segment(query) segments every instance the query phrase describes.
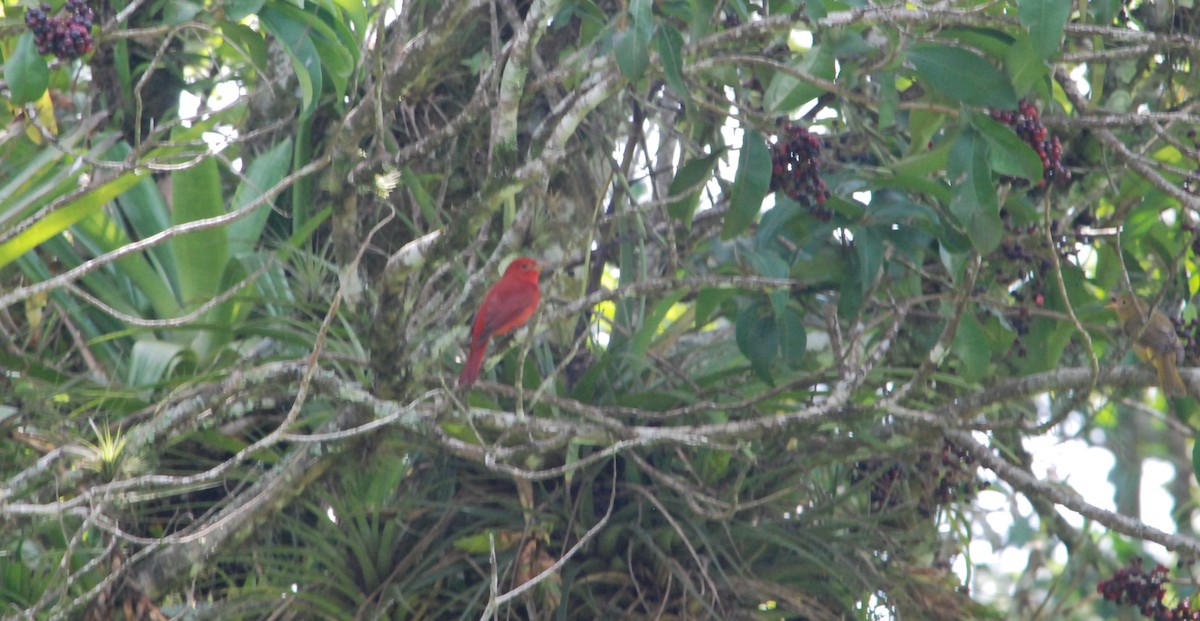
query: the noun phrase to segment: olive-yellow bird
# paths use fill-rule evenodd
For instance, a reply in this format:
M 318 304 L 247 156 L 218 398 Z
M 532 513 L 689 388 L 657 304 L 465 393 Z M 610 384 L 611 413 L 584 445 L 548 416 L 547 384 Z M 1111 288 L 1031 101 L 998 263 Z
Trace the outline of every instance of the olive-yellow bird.
M 1176 360 L 1179 350 L 1179 344 L 1173 323 L 1166 315 L 1156 309 L 1148 313 L 1145 304 L 1130 295 L 1115 296 L 1108 306 L 1116 312 L 1122 323 L 1122 330 L 1132 338 L 1136 338 L 1134 349 L 1140 359 L 1152 364 L 1157 371 L 1158 383 L 1166 394 L 1173 397 L 1187 396 L 1187 389 L 1176 367 Z

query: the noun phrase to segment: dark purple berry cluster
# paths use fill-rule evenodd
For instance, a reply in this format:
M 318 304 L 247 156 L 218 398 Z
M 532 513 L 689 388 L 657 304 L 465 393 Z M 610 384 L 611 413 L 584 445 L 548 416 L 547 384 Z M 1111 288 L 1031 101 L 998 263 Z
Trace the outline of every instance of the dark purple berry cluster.
M 1179 603 L 1172 609 L 1162 602 L 1166 592 L 1164 584 L 1170 581 L 1169 571 L 1163 564 L 1157 564 L 1148 574 L 1144 571 L 1142 557 L 1133 557 L 1127 566 L 1119 569 L 1113 577 L 1098 583 L 1097 591 L 1105 600 L 1118 604 L 1127 604 L 1136 607 L 1143 616 L 1158 621 L 1177 621 L 1200 620 L 1200 611 L 1194 611 L 1186 600 Z
M 923 456 L 919 463 L 930 471 L 934 482 L 929 499 L 923 499 L 918 506 L 919 513 L 928 517 L 933 515 L 936 507 L 958 501 L 969 501 L 980 491 L 989 488 L 989 483 L 978 479 L 974 456 L 965 450 L 945 439 L 939 456 L 929 453 Z
M 772 164 L 771 191 L 783 191 L 787 196 L 807 207 L 818 219 L 829 220 L 833 213 L 824 205 L 831 194 L 819 174 L 819 161 L 823 140 L 801 125 L 785 123 L 771 150 Z
M 870 480 L 869 505 L 872 513 L 897 507 L 908 500 L 910 491 L 918 491 L 916 509 L 924 517 L 932 516 L 937 507 L 958 501 L 969 501 L 976 493 L 989 487 L 988 483 L 977 478 L 974 456 L 949 441 L 944 441 L 940 454 L 933 451 L 922 451 L 911 473 L 898 462 L 873 459 L 856 462 L 850 474 L 851 483 Z
M 85 0 L 68 0 L 64 6 L 65 15 L 50 17 L 51 4 L 43 3 L 38 7 L 28 9 L 25 14 L 25 22 L 28 29 L 33 32 L 39 53 L 44 54 L 53 54 L 63 60 L 75 59 L 93 50 L 93 42 L 91 30 L 95 17 L 94 11 L 87 5 Z
M 1039 155 L 1043 168 L 1043 178 L 1037 186 L 1042 187 L 1052 182 L 1064 183 L 1070 179 L 1070 172 L 1062 163 L 1062 146 L 1057 136 L 1051 136 L 1039 119 L 1039 113 L 1032 103 L 1021 100 L 1017 111 L 991 111 L 992 118 L 1013 127 L 1017 135 Z
M 864 480 L 872 479 L 871 487 L 869 495 L 869 506 L 872 513 L 876 513 L 887 509 L 893 508 L 902 502 L 904 495 L 901 490 L 896 484 L 904 478 L 904 471 L 899 463 L 893 462 L 888 463 L 878 459 L 873 459 L 856 462 L 850 473 L 851 483 L 858 483 Z
M 1046 249 L 1046 241 L 1041 222 L 1015 223 L 1007 210 L 1002 209 L 1000 213 L 1005 232 L 997 252 L 989 256 L 985 274 L 987 282 L 1020 283 L 1012 287 L 1010 293 L 1017 308 L 1009 314 L 1008 321 L 1017 335 L 1013 345 L 1018 356 L 1024 357 L 1027 352 L 1021 337 L 1029 332 L 1030 306 L 1044 307 L 1047 294 L 1043 275 L 1053 272 L 1053 264 Z M 1090 229 L 1096 222 L 1094 213 L 1088 208 L 1072 216 L 1068 227 L 1061 227 L 1059 219 L 1050 222 L 1050 236 L 1055 251 L 1062 262 L 1076 262 L 1081 248 L 1092 243 Z

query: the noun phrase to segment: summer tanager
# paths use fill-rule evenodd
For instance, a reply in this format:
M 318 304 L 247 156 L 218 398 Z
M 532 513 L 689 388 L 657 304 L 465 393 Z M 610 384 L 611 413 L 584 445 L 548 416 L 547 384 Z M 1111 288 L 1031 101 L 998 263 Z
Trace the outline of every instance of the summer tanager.
M 458 380 L 459 387 L 469 387 L 476 381 L 491 337 L 513 331 L 526 323 L 533 314 L 540 299 L 538 280 L 541 268 L 533 259 L 522 257 L 512 261 L 499 281 L 492 286 L 485 295 L 473 323 L 469 353 Z
M 1179 345 L 1173 323 L 1166 315 L 1156 309 L 1148 314 L 1144 303 L 1129 295 L 1114 297 L 1108 306 L 1117 313 L 1122 323 L 1122 329 L 1128 335 L 1136 339 L 1134 346 L 1135 351 L 1142 360 L 1151 363 L 1157 371 L 1158 383 L 1167 395 L 1175 397 L 1184 396 L 1188 393 L 1176 366 Z M 1144 325 L 1148 317 L 1149 326 Z

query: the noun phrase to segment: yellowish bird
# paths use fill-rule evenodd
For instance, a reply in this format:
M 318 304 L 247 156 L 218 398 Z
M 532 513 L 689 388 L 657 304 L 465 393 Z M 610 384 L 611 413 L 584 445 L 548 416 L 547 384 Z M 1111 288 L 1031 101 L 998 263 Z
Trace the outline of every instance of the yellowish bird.
M 1136 339 L 1134 350 L 1140 359 L 1151 364 L 1156 369 L 1159 385 L 1167 395 L 1174 397 L 1187 396 L 1187 389 L 1177 369 L 1176 360 L 1179 353 L 1179 345 L 1173 322 L 1158 309 L 1148 313 L 1144 303 L 1130 295 L 1114 297 L 1108 307 L 1116 312 L 1122 323 L 1122 328 L 1126 335 Z M 1149 326 L 1145 325 L 1148 318 Z

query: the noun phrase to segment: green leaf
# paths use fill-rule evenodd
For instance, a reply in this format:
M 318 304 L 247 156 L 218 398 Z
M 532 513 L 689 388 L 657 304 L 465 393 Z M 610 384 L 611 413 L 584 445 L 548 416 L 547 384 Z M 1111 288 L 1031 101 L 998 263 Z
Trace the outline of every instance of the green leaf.
M 919 108 L 911 111 L 909 115 L 909 128 L 911 139 L 907 152 L 911 156 L 918 155 L 929 151 L 929 144 L 934 136 L 944 125 L 947 116 L 943 113 Z
M 231 22 L 238 22 L 247 17 L 258 12 L 265 5 L 265 0 L 226 0 L 223 5 L 225 18 Z
M 19 234 L 0 245 L 0 267 L 7 265 L 33 248 L 65 230 L 94 211 L 101 208 L 107 203 L 136 183 L 140 177 L 140 172 L 130 172 L 122 175 L 91 190 L 50 213 Z
M 1041 59 L 1048 59 L 1060 54 L 1064 29 L 1073 5 L 1063 0 L 1018 0 L 1019 18 L 1021 22 L 1029 31 L 1034 50 Z
M 989 340 L 981 325 L 971 313 L 965 312 L 960 319 L 958 327 L 951 345 L 951 350 L 964 364 L 960 378 L 967 383 L 977 383 L 986 373 L 991 359 L 991 350 L 989 346 Z
M 992 169 L 1003 175 L 1025 179 L 1036 185 L 1043 177 L 1043 169 L 1041 159 L 1032 148 L 1017 136 L 1013 128 L 982 114 L 971 114 L 969 120 L 972 126 L 976 128 L 989 145 L 988 158 Z
M 630 13 L 633 24 L 633 30 L 636 34 L 638 38 L 638 42 L 644 46 L 650 42 L 654 29 L 654 25 L 651 0 L 632 0 L 630 7 Z
M 1029 375 L 1046 371 L 1057 368 L 1062 354 L 1074 330 L 1072 323 L 1050 318 L 1039 318 L 1034 320 L 1028 334 L 1022 336 L 1022 341 L 1037 345 L 1028 347 L 1028 352 L 1023 361 L 1022 368 L 1019 372 L 1023 375 Z
M 630 82 L 637 82 L 644 75 L 649 63 L 649 55 L 645 44 L 639 41 L 636 32 L 630 28 L 617 34 L 613 43 L 615 57 L 620 71 L 623 77 Z
M 695 304 L 695 326 L 697 330 L 704 328 L 709 322 L 711 315 L 726 301 L 736 296 L 737 292 L 733 289 L 717 288 L 704 288 L 697 293 Z
M 947 168 L 951 148 L 953 143 L 949 141 L 941 141 L 932 149 L 926 149 L 894 162 L 891 166 L 892 171 L 899 176 L 912 176 L 923 178 Z
M 369 19 L 368 5 L 360 0 L 327 0 L 326 5 L 331 14 L 337 15 L 338 13 L 333 8 L 336 7 L 348 18 L 350 23 L 353 24 L 357 33 L 366 33 Z
M 860 272 L 859 276 L 864 296 L 868 289 L 872 287 L 883 261 L 884 249 L 884 239 L 878 232 L 870 228 L 859 228 L 854 231 L 854 248 L 859 258 Z
M 135 342 L 131 352 L 126 381 L 129 386 L 143 387 L 156 385 L 168 377 L 171 370 L 175 365 L 179 356 L 183 353 L 185 346 L 181 344 L 152 339 L 142 339 Z
M 744 131 L 743 142 L 731 193 L 729 210 L 726 216 L 721 235 L 721 240 L 727 240 L 737 236 L 747 229 L 761 210 L 762 202 L 770 187 L 771 169 L 771 160 L 769 150 L 765 141 L 757 132 L 748 129 Z
M 667 83 L 671 88 L 689 107 L 693 103 L 683 75 L 682 49 L 684 44 L 682 36 L 678 30 L 669 24 L 664 24 L 654 35 L 654 42 L 662 64 L 665 78 Z
M 778 351 L 779 335 L 775 320 L 768 306 L 761 301 L 756 301 L 742 309 L 738 314 L 735 330 L 735 339 L 739 349 L 748 359 L 755 374 L 767 384 L 773 385 L 771 367 Z
M 1024 95 L 1049 78 L 1049 71 L 1044 59 L 1038 56 L 1033 49 L 1030 38 L 1023 34 L 1009 49 L 1004 61 L 1004 66 L 1017 95 Z
M 779 343 L 780 353 L 785 364 L 794 369 L 801 365 L 807 352 L 807 337 L 801 315 L 790 301 L 789 293 L 785 291 L 775 291 L 770 294 L 771 305 L 775 316 L 775 321 L 779 334 Z
M 163 10 L 163 23 L 171 25 L 179 25 L 192 20 L 198 14 L 204 9 L 200 3 L 187 0 L 175 0 L 164 5 Z
M 999 245 L 1003 234 L 1003 225 L 999 216 L 999 205 L 988 161 L 988 149 L 986 141 L 973 130 L 963 132 L 956 143 L 950 167 L 952 178 L 956 179 L 950 204 L 950 211 L 966 230 L 975 249 L 982 255 L 988 254 Z
M 307 119 L 315 110 L 318 97 L 322 89 L 322 71 L 321 59 L 311 38 L 308 26 L 304 23 L 277 9 L 283 3 L 277 3 L 266 7 L 259 15 L 260 22 L 279 41 L 290 58 L 302 91 L 301 119 Z
M 789 265 L 784 259 L 774 252 L 758 248 L 746 252 L 744 258 L 756 274 L 768 278 L 787 278 L 789 274 Z
M 243 24 L 226 21 L 219 24 L 222 39 L 221 45 L 228 50 L 223 52 L 228 55 L 236 55 L 235 58 L 241 58 L 255 67 L 265 68 L 268 61 L 266 43 L 262 34 Z
M 256 157 L 248 167 L 234 195 L 231 205 L 234 210 L 239 209 L 253 201 L 282 180 L 289 170 L 291 159 L 292 142 L 289 138 L 280 142 L 269 150 Z M 229 256 L 236 257 L 251 254 L 260 240 L 273 203 L 268 201 L 246 216 L 229 224 Z
M 982 57 L 966 50 L 937 44 L 923 44 L 912 48 L 908 53 L 908 58 L 912 63 L 921 79 L 936 91 L 953 100 L 976 106 L 988 106 L 1009 109 L 1017 107 L 1017 98 L 1006 76 L 998 69 Z
M 357 61 L 357 42 L 342 22 L 335 22 L 336 28 L 314 13 L 290 6 L 285 3 L 274 3 L 268 7 L 269 11 L 292 24 L 291 28 L 298 26 L 303 29 L 306 37 L 316 51 L 319 64 L 310 70 L 319 73 L 322 66 L 330 79 L 332 90 L 340 96 L 346 89 L 347 83 Z
M 895 75 L 888 71 L 884 71 L 878 76 L 879 90 L 879 100 L 878 109 L 879 120 L 878 124 L 880 129 L 887 129 L 895 125 L 895 115 L 899 102 L 899 93 L 896 87 Z
M 33 33 L 26 30 L 18 39 L 15 49 L 4 65 L 4 76 L 12 95 L 12 104 L 20 105 L 37 100 L 46 91 L 49 81 L 49 69 L 44 57 L 38 53 Z
M 810 82 L 802 80 L 788 73 L 777 71 L 772 77 L 763 95 L 763 106 L 769 114 L 781 114 L 789 112 L 824 93 L 825 89 Z M 789 64 L 800 73 L 831 81 L 835 74 L 835 58 L 832 46 L 817 45 Z
M 226 230 L 218 227 L 193 232 L 171 239 L 168 243 L 175 256 L 179 279 L 179 291 L 181 300 L 186 307 L 198 306 L 220 292 L 220 284 L 228 257 L 228 246 Z M 176 225 L 225 214 L 217 163 L 215 157 L 206 157 L 197 164 L 174 172 L 171 177 L 172 193 L 172 224 Z
M 982 27 L 972 28 L 952 28 L 940 31 L 936 35 L 938 39 L 953 41 L 959 44 L 953 47 L 966 47 L 982 53 L 986 57 L 1003 58 L 1014 41 L 1014 37 L 1006 32 L 992 28 Z
M 1200 442 L 1194 442 L 1193 444 L 1192 459 L 1193 471 L 1198 480 L 1200 477 Z
M 136 288 L 138 296 L 148 299 L 153 310 L 159 318 L 173 317 L 180 314 L 180 306 L 175 292 L 163 274 L 174 274 L 174 259 L 169 252 L 158 253 L 151 249 L 143 255 L 126 256 L 116 261 L 113 268 L 128 287 Z M 86 244 L 92 253 L 100 254 L 113 251 L 131 242 L 127 227 L 137 232 L 127 214 L 131 211 L 123 205 L 120 212 L 125 218 L 114 218 L 104 210 L 95 210 L 73 226 L 72 231 L 78 241 Z M 144 177 L 119 198 L 119 202 L 133 207 L 152 208 L 149 202 L 133 199 L 128 195 L 138 193 L 147 182 L 157 190 L 152 181 Z M 130 305 L 126 291 L 109 291 L 95 287 L 96 294 L 117 308 Z M 153 229 L 152 234 L 165 228 L 165 224 Z M 170 261 L 161 261 L 159 257 L 166 257 Z
M 690 229 L 693 216 L 698 205 L 702 189 L 701 184 L 711 177 L 713 168 L 724 149 L 722 149 L 704 156 L 686 161 L 679 169 L 669 187 L 669 195 L 678 198 L 667 205 L 667 212 L 671 217 L 684 223 L 685 228 Z M 686 195 L 682 194 L 692 188 L 696 188 Z

